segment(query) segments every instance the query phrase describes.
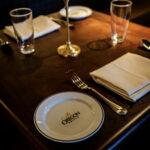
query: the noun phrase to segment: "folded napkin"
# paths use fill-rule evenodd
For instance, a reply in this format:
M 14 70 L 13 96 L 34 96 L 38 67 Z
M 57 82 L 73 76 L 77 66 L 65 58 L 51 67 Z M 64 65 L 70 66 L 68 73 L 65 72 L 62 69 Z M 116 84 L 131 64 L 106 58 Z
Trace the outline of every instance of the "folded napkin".
M 39 16 L 33 19 L 34 36 L 34 38 L 37 38 L 52 32 L 59 29 L 60 27 L 61 26 L 50 19 L 46 16 L 40 15 L 42 16 Z M 5 29 L 4 27 L 3 32 L 13 38 L 16 38 L 14 33 L 13 26 L 5 26 Z M 29 36 L 28 33 L 27 28 L 25 31 L 24 29 L 23 35 L 20 35 L 23 40 L 25 39 Z M 24 24 L 20 25 L 20 24 L 17 25 L 21 28 L 19 29 L 22 30 Z
M 104 86 L 120 95 L 126 99 L 131 101 L 134 102 L 135 102 L 143 96 L 150 91 L 150 59 L 144 57 L 136 54 L 130 53 L 128 53 L 124 55 L 108 64 L 90 73 L 90 74 L 95 82 Z

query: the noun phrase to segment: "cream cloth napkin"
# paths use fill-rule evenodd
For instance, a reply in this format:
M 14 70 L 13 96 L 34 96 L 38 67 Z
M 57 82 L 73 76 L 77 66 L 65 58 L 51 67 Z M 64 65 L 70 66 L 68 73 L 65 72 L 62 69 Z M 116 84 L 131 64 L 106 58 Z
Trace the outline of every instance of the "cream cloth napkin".
M 108 64 L 90 73 L 95 82 L 104 86 L 120 95 L 126 99 L 131 100 L 129 101 L 135 102 L 143 96 L 150 91 L 150 59 L 144 57 L 136 54 L 130 53 L 128 53 L 124 55 Z
M 37 38 L 52 32 L 59 29 L 60 27 L 60 25 L 56 23 L 46 16 L 40 15 L 42 16 L 39 16 L 33 19 L 34 36 L 34 38 Z M 3 32 L 13 38 L 16 38 L 14 33 L 13 26 L 5 26 L 5 29 L 4 27 Z M 27 38 L 29 36 L 28 33 L 27 29 L 22 33 L 25 35 L 20 35 L 23 40 Z M 20 25 L 22 26 L 18 25 L 20 28 L 21 31 L 23 27 L 21 27 L 25 24 Z

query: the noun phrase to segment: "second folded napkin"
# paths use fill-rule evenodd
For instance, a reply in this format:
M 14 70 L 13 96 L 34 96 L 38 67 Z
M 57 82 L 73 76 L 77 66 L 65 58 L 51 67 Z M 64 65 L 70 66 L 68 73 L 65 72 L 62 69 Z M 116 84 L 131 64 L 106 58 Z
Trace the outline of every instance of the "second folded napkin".
M 60 25 L 56 23 L 46 16 L 40 15 L 42 16 L 39 16 L 33 19 L 34 36 L 34 38 L 37 38 L 52 32 L 59 29 L 60 27 Z M 2 31 L 6 34 L 13 38 L 16 38 L 14 33 L 13 26 L 5 26 L 4 30 Z M 23 35 L 22 38 L 26 38 L 26 35 Z
M 126 99 L 130 100 L 130 101 L 134 102 L 141 98 L 143 96 L 150 91 L 150 61 L 149 59 L 139 55 L 131 53 L 128 53 L 108 64 L 90 73 L 95 82 L 104 86 L 120 95 Z

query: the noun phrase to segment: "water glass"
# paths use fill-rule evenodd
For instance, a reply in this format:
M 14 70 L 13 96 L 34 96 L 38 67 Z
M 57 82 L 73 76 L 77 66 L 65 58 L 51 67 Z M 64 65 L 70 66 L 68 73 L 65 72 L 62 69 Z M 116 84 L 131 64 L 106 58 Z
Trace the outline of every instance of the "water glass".
M 112 0 L 111 3 L 110 7 L 111 21 L 111 36 L 112 42 L 117 44 L 118 43 L 122 43 L 124 41 L 128 30 L 129 20 L 131 13 L 132 1 L 126 0 Z
M 34 52 L 35 51 L 34 44 L 34 33 L 32 19 L 32 10 L 29 8 L 16 8 L 18 9 L 14 9 L 10 11 L 10 14 L 14 30 L 14 32 L 16 36 L 17 43 L 19 47 L 21 53 L 24 54 L 30 54 Z

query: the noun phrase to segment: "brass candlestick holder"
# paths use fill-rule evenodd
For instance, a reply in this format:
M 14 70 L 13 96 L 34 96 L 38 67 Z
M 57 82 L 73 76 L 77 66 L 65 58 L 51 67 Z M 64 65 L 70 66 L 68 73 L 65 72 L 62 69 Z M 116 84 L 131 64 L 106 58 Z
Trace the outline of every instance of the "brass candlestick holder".
M 67 40 L 66 44 L 59 46 L 57 50 L 58 54 L 63 56 L 67 58 L 68 57 L 74 57 L 78 56 L 78 55 L 80 52 L 80 47 L 78 45 L 72 44 L 71 45 L 70 37 L 69 22 L 69 16 L 68 12 L 69 0 L 64 0 L 65 4 L 66 14 L 67 30 Z

